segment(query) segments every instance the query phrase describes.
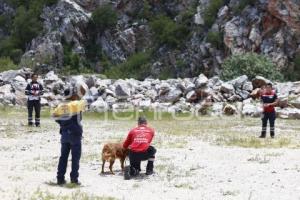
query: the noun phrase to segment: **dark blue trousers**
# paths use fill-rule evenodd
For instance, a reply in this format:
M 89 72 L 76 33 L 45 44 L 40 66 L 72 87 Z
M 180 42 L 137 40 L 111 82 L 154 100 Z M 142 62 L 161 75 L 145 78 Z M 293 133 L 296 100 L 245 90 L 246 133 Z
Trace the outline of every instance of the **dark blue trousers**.
M 269 120 L 270 126 L 270 134 L 271 136 L 275 136 L 275 125 L 276 113 L 274 112 L 265 112 L 263 113 L 262 122 L 262 131 L 261 135 L 264 136 L 266 136 L 267 126 Z
M 69 153 L 70 153 L 71 150 L 72 160 L 72 170 L 70 174 L 71 182 L 76 182 L 78 181 L 79 173 L 78 174 L 79 167 L 79 163 L 81 155 L 81 141 L 78 143 L 68 143 L 70 142 L 65 143 L 61 143 L 61 155 L 59 159 L 58 169 L 57 176 L 57 180 L 61 180 L 59 181 L 65 180 L 65 175 L 67 167 Z
M 149 146 L 149 147 L 146 152 L 137 152 L 129 151 L 129 156 L 130 164 L 131 168 L 133 168 L 136 170 L 141 171 L 141 161 L 143 161 L 148 160 L 147 167 L 146 166 L 146 171 L 152 171 L 154 166 L 154 162 L 156 151 L 156 150 L 153 146 Z
M 40 119 L 41 105 L 40 100 L 29 100 L 27 101 L 28 115 L 28 125 L 33 125 L 33 109 L 35 112 L 35 125 L 38 126 L 40 125 Z

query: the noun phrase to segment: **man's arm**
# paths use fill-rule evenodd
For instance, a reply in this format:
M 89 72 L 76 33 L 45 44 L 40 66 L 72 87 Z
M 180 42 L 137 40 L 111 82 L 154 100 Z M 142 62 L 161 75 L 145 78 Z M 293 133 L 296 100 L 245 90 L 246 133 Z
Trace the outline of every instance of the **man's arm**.
M 279 100 L 277 94 L 275 94 L 274 97 L 275 101 L 274 102 L 269 104 L 271 106 L 277 106 L 279 102 Z
M 29 85 L 28 83 L 25 89 L 25 95 L 30 95 L 31 93 L 30 83 Z
M 131 130 L 128 134 L 126 139 L 123 144 L 123 148 L 128 149 L 129 146 L 132 142 L 132 138 L 131 134 L 132 136 L 131 132 Z
M 39 84 L 39 94 L 41 97 L 44 93 L 44 90 L 42 84 Z
M 278 105 L 279 101 L 278 96 L 277 98 L 277 94 L 274 95 L 274 100 L 276 100 L 272 103 L 270 103 L 264 104 L 267 106 L 274 106 L 274 107 Z
M 274 107 L 278 105 L 279 100 L 277 99 L 276 98 L 275 102 L 267 104 L 269 106 L 274 106 Z

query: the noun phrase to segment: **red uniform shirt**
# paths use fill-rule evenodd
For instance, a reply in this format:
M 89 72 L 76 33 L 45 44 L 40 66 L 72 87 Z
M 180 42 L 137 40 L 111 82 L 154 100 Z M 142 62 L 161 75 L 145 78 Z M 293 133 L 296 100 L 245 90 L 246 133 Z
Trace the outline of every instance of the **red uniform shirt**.
M 261 99 L 264 104 L 270 103 L 274 103 L 277 99 L 278 98 L 275 90 L 271 90 L 273 91 L 269 93 L 265 91 L 263 91 L 261 95 Z M 264 108 L 264 112 L 270 113 L 275 111 L 275 106 L 265 106 Z
M 123 147 L 127 149 L 129 147 L 134 152 L 145 152 L 148 148 L 154 136 L 154 130 L 146 125 L 139 125 L 139 126 L 133 129 L 129 132 L 127 137 L 124 143 L 123 142 Z

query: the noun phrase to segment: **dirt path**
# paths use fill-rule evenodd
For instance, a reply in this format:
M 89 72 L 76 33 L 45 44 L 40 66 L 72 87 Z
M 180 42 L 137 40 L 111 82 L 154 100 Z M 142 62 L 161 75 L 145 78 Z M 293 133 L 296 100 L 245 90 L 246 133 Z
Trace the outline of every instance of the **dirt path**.
M 0 164 L 0 193 L 1 199 L 128 199 L 206 199 L 256 199 L 283 199 L 300 199 L 300 150 L 288 148 L 247 148 L 222 146 L 210 144 L 195 136 L 168 135 L 158 132 L 156 144 L 158 148 L 157 158 L 155 164 L 156 174 L 150 177 L 139 178 L 128 181 L 123 181 L 119 163 L 115 163 L 114 168 L 118 173 L 114 175 L 99 175 L 101 165 L 100 158 L 100 153 L 103 143 L 107 141 L 115 141 L 124 137 L 128 128 L 134 125 L 134 122 L 126 122 L 122 123 L 114 121 L 103 123 L 90 119 L 85 120 L 85 134 L 80 172 L 80 179 L 84 186 L 77 188 L 58 187 L 47 184 L 51 181 L 55 181 L 56 169 L 59 153 L 59 138 L 57 125 L 52 120 L 43 120 L 43 127 L 39 129 L 25 127 L 20 123 L 14 124 L 8 120 L 0 118 L 0 151 L 1 155 Z

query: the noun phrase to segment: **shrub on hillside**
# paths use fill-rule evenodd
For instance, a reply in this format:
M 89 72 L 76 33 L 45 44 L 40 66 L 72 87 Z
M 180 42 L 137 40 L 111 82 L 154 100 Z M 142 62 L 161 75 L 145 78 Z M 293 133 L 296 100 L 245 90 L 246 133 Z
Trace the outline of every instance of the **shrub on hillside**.
M 97 29 L 102 32 L 106 29 L 108 29 L 116 26 L 118 17 L 116 11 L 109 5 L 105 5 L 98 8 L 94 11 L 93 11 L 91 19 L 92 19 L 92 22 Z
M 217 32 L 212 31 L 208 32 L 206 40 L 207 40 L 207 42 L 211 43 L 213 46 L 219 49 L 223 47 L 223 34 L 221 32 Z
M 217 14 L 220 8 L 224 5 L 224 1 L 222 0 L 211 0 L 209 5 L 204 11 L 203 19 L 204 19 L 205 24 L 207 27 L 211 27 L 215 21 L 217 16 Z
M 276 80 L 280 81 L 283 80 L 283 76 L 278 70 L 277 71 L 275 66 L 268 58 L 263 55 L 259 55 L 254 53 L 245 53 L 247 54 L 234 55 L 230 57 L 225 60 L 222 66 L 223 70 L 221 76 L 224 80 L 230 80 L 235 78 L 241 75 L 246 75 L 250 78 L 248 79 L 252 79 L 256 76 L 259 75 L 271 80 Z
M 290 64 L 289 68 L 284 74 L 287 79 L 287 80 L 292 81 L 299 81 L 300 79 L 300 54 L 296 54 L 294 58 Z
M 153 16 L 153 13 L 151 11 L 151 6 L 148 1 L 149 0 L 143 0 L 143 8 L 139 11 L 138 15 L 137 13 L 138 18 L 150 20 Z
M 44 7 L 46 6 L 50 6 L 56 3 L 59 0 L 5 0 L 5 2 L 16 9 L 15 15 L 8 15 L 10 14 L 0 16 L 0 28 L 5 31 L 8 36 L 0 39 L 0 56 L 4 56 L 9 57 L 16 63 L 18 63 L 23 52 L 31 41 L 34 38 L 40 34 L 43 29 L 42 26 L 42 20 L 40 16 Z
M 237 15 L 241 14 L 241 13 L 245 8 L 245 7 L 249 5 L 253 6 L 256 2 L 258 0 L 242 0 L 238 1 L 236 5 L 233 8 L 233 12 Z
M 146 78 L 149 74 L 150 68 L 149 63 L 151 58 L 151 54 L 148 52 L 141 52 L 133 55 L 128 58 L 125 62 L 115 66 L 111 66 L 110 69 L 109 69 L 105 71 L 105 75 L 107 75 L 107 77 L 116 79 L 123 78 L 130 78 L 141 79 L 139 80 Z
M 21 6 L 17 10 L 16 15 L 14 19 L 13 26 L 12 35 L 15 41 L 17 46 L 23 48 L 21 49 L 25 50 L 27 44 L 35 37 L 39 34 L 42 29 L 42 23 L 36 18 L 35 18 L 31 12 L 26 10 L 25 8 Z
M 28 9 L 33 8 L 39 8 L 39 13 L 43 7 L 46 6 L 50 6 L 57 3 L 59 1 L 57 0 L 4 0 L 5 2 L 14 7 L 17 8 L 21 6 L 23 6 Z
M 8 70 L 17 69 L 18 67 L 19 66 L 15 65 L 11 59 L 7 57 L 1 57 L 0 60 L 0 72 L 6 71 Z
M 176 24 L 173 20 L 166 16 L 158 16 L 152 21 L 150 23 L 151 28 L 155 35 L 155 38 L 160 45 L 165 44 L 171 47 L 177 47 L 186 39 L 189 34 L 189 32 L 188 27 L 187 27 L 182 24 Z

